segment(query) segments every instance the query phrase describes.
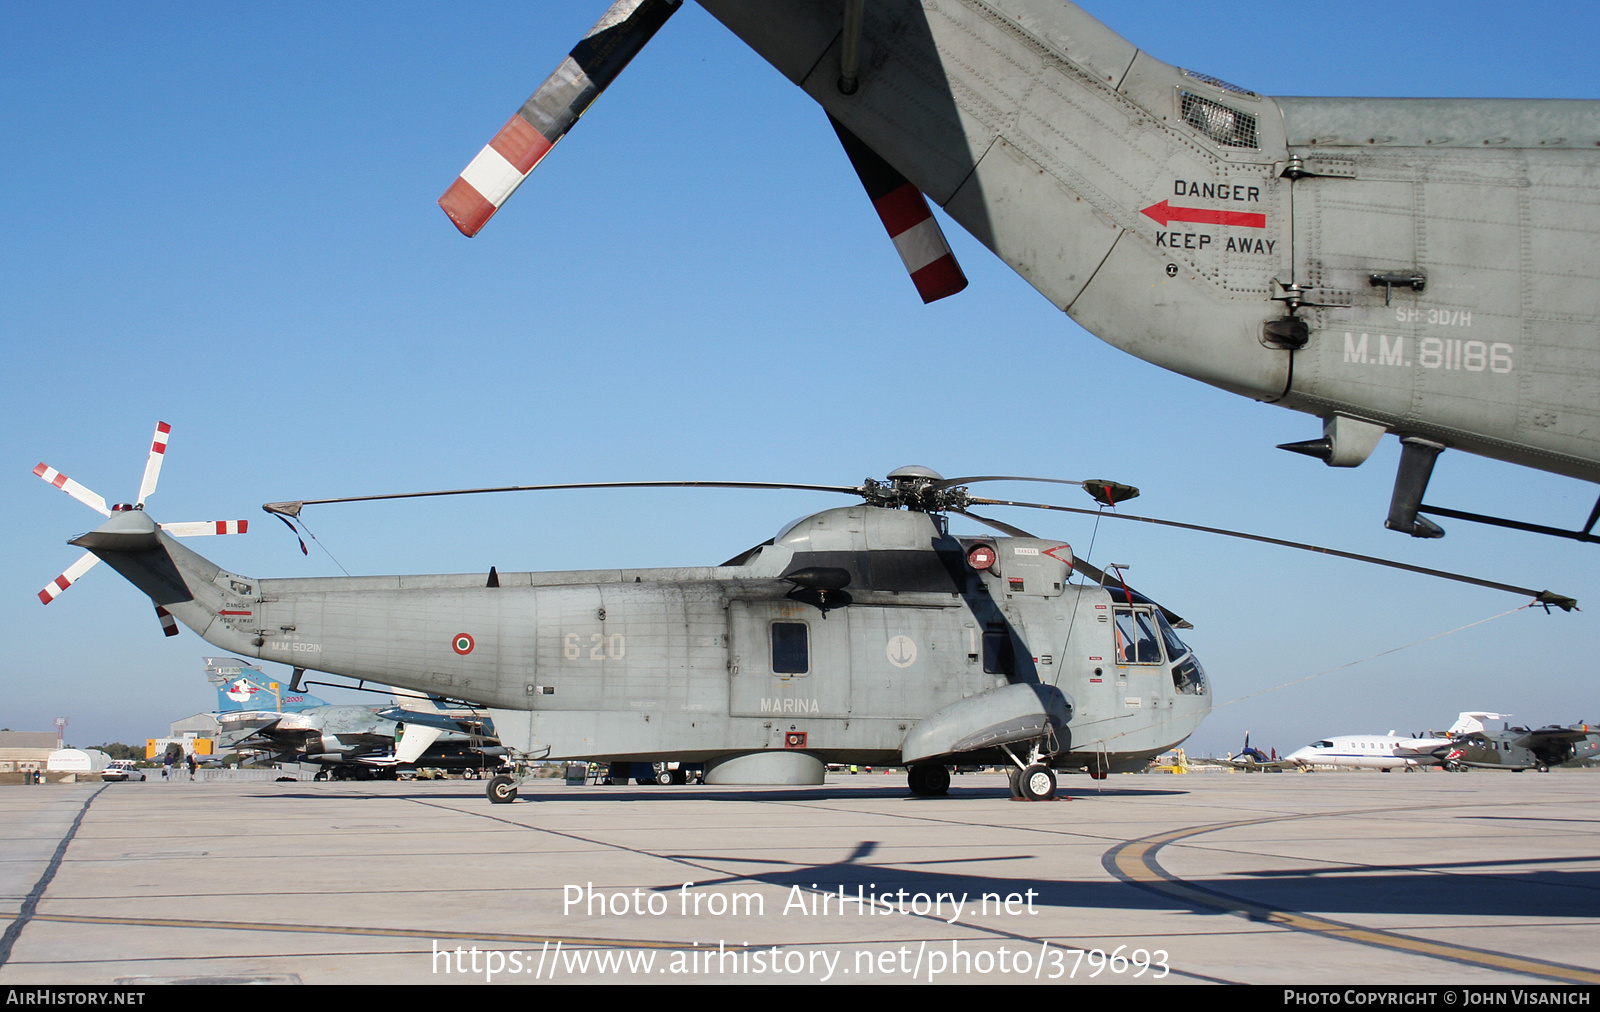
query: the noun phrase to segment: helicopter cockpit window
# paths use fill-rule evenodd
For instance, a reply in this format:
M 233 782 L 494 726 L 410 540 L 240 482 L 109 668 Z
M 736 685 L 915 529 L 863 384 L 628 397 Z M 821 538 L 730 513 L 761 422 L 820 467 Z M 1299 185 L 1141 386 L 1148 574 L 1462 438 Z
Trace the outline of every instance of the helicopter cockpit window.
M 1160 664 L 1162 659 L 1160 648 L 1149 610 L 1141 608 L 1114 607 L 1115 622 L 1114 629 L 1117 664 Z
M 774 622 L 771 626 L 771 649 L 772 671 L 776 674 L 806 674 L 809 669 L 808 625 L 802 622 Z
M 1205 673 L 1197 658 L 1192 653 L 1173 665 L 1172 672 L 1173 683 L 1177 691 L 1184 694 L 1202 696 L 1207 692 Z
M 1190 648 L 1180 639 L 1163 614 L 1157 610 L 1155 617 L 1162 637 L 1166 646 L 1168 659 L 1177 659 L 1190 652 Z

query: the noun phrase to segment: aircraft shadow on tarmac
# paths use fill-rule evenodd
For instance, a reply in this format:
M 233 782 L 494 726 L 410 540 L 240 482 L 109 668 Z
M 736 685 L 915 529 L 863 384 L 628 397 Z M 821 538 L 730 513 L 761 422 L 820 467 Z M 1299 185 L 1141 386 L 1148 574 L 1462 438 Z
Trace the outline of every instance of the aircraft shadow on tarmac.
M 1416 914 L 1450 916 L 1537 916 L 1592 917 L 1600 915 L 1600 870 L 1520 870 L 1509 873 L 1470 870 L 1543 863 L 1597 863 L 1600 856 L 1520 862 L 1492 862 L 1343 869 L 1332 871 L 1272 871 L 1217 878 L 1185 879 L 1183 883 L 1218 894 L 1222 907 L 1228 899 L 1243 899 L 1262 906 L 1330 914 Z M 1052 881 L 1028 878 L 993 878 L 973 873 L 971 866 L 989 862 L 1027 860 L 1032 854 L 895 863 L 891 868 L 863 863 L 877 849 L 876 841 L 865 841 L 845 860 L 817 865 L 723 855 L 670 855 L 680 859 L 757 867 L 745 873 L 696 883 L 702 889 L 742 882 L 835 891 L 842 885 L 849 897 L 859 885 L 870 895 L 895 894 L 889 900 L 898 904 L 900 889 L 909 894 L 965 893 L 973 905 L 985 894 L 1012 895 L 1034 890 L 1033 906 L 1117 909 L 1172 909 L 1171 898 L 1121 883 Z M 1025 916 L 996 918 L 993 926 L 1024 929 Z M 1223 910 L 1196 904 L 1195 913 L 1218 914 Z
M 933 803 L 952 800 L 1002 799 L 1013 800 L 1006 789 L 951 787 L 950 794 L 942 798 L 911 796 L 902 783 L 890 785 L 833 791 L 822 788 L 801 788 L 699 789 L 692 787 L 619 786 L 575 787 L 568 792 L 523 794 L 518 803 L 544 803 L 613 801 L 622 802 L 691 800 L 735 802 L 755 801 L 766 802 L 826 801 L 863 798 L 897 800 L 913 803 Z M 1075 791 L 1058 790 L 1057 802 L 1066 802 L 1078 798 L 1152 797 L 1186 795 L 1187 791 L 1172 789 L 1149 789 L 1087 788 Z M 467 790 L 439 790 L 375 794 L 371 796 L 406 800 L 484 799 L 482 789 L 472 788 Z M 363 784 L 349 784 L 355 790 L 347 792 L 259 794 L 252 797 L 328 800 L 347 799 L 359 793 Z
M 1448 917 L 1515 916 L 1600 917 L 1600 855 L 1556 858 L 1247 871 L 1209 878 L 1184 878 L 1182 883 L 1219 895 L 1219 908 L 1232 898 L 1277 909 L 1328 914 L 1415 914 Z M 750 870 L 696 883 L 697 889 L 751 881 L 786 888 L 837 890 L 842 885 L 850 896 L 859 885 L 869 895 L 905 890 L 906 894 L 966 893 L 971 903 L 988 893 L 1003 896 L 1034 890 L 1034 907 L 1174 910 L 1173 898 L 1117 881 L 1053 881 L 1045 879 L 988 877 L 969 870 L 975 864 L 1032 859 L 1034 853 L 893 863 L 893 867 L 862 863 L 878 849 L 876 841 L 864 841 L 844 860 L 821 864 L 806 864 L 734 855 L 663 855 L 675 859 L 746 867 Z M 937 799 L 907 799 L 901 786 L 834 792 L 798 789 L 725 793 L 688 789 L 610 788 L 538 795 L 538 802 L 660 800 L 679 798 L 731 801 L 814 801 L 866 796 L 921 801 Z M 445 799 L 481 798 L 477 791 L 377 793 L 365 797 L 438 802 Z M 264 799 L 340 801 L 357 795 L 330 792 L 253 795 Z M 1226 911 L 1203 904 L 1176 906 L 1210 916 Z M 1178 794 L 1182 791 L 1105 791 L 1105 795 Z M 1007 793 L 984 789 L 960 792 L 1004 798 Z M 1590 865 L 1583 869 L 1537 867 L 1553 863 Z M 1017 920 L 1014 916 L 995 919 L 996 928 Z

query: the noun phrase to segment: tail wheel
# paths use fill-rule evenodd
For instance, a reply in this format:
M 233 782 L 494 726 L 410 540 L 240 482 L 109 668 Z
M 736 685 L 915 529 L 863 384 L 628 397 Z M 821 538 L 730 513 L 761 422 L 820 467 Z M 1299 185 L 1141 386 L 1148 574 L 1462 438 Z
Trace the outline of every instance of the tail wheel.
M 515 801 L 518 790 L 517 781 L 512 777 L 501 775 L 491 779 L 486 789 L 487 796 L 492 804 L 509 804 Z
M 1030 801 L 1042 801 L 1054 799 L 1056 791 L 1056 779 L 1053 771 L 1043 764 L 1036 763 L 1029 766 L 1020 772 L 1018 779 L 1018 786 L 1022 797 Z

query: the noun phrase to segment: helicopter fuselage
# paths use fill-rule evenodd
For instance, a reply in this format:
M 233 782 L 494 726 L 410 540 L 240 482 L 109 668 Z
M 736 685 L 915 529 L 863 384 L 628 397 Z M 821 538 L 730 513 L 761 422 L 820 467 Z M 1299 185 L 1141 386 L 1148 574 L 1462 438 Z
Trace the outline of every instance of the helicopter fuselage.
M 211 643 L 248 656 L 487 705 L 503 744 L 528 758 L 702 762 L 710 769 L 752 756 L 791 755 L 797 762 L 748 762 L 725 770 L 723 782 L 791 782 L 805 762 L 897 765 L 917 761 L 1006 762 L 1004 724 L 1017 700 L 1054 699 L 1061 717 L 1038 735 L 1056 765 L 1127 770 L 1188 737 L 1211 707 L 1203 671 L 1154 606 L 1117 588 L 1071 583 L 1071 550 L 1059 541 L 1015 537 L 955 538 L 945 532 L 942 516 L 855 505 L 810 516 L 729 566 L 694 568 L 485 574 L 253 580 L 219 570 L 162 533 L 144 552 L 109 551 L 90 534 L 82 541 Z M 934 724 L 941 744 L 910 755 L 908 741 L 926 741 Z M 968 553 L 987 545 L 993 562 L 976 569 Z M 158 580 L 163 553 L 183 582 Z

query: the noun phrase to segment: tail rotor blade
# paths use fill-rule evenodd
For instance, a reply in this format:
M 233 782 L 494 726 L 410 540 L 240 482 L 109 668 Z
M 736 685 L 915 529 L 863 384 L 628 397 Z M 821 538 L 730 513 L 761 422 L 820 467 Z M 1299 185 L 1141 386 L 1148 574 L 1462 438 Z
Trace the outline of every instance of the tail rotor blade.
M 41 462 L 33 469 L 33 473 L 49 483 L 61 489 L 79 501 L 105 516 L 111 515 L 104 498 L 63 474 Z
M 466 168 L 437 202 L 465 236 L 474 236 L 666 21 L 681 4 L 681 0 L 618 0 Z
M 62 574 L 45 586 L 38 594 L 41 603 L 47 605 L 96 565 L 101 560 L 93 552 L 87 552 L 77 560 Z
M 248 530 L 248 520 L 233 520 L 231 521 L 213 521 L 165 523 L 158 525 L 161 529 L 176 537 L 208 536 L 213 535 L 246 534 Z
M 180 631 L 176 620 L 169 611 L 160 605 L 155 605 L 155 611 L 164 631 L 164 636 L 171 637 L 179 635 Z
M 147 462 L 140 488 L 137 505 L 142 507 L 148 496 L 155 491 L 168 441 L 171 427 L 167 423 L 158 421 L 153 438 L 151 450 Z
M 921 191 L 840 122 L 829 116 L 830 121 L 925 305 L 964 290 L 968 283 Z

